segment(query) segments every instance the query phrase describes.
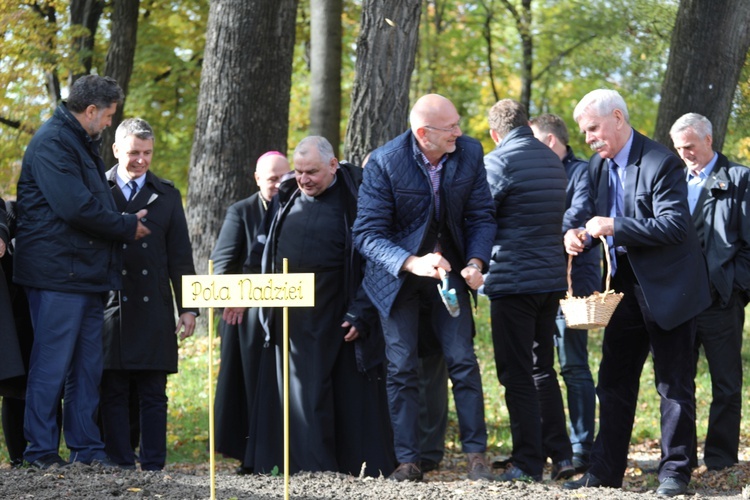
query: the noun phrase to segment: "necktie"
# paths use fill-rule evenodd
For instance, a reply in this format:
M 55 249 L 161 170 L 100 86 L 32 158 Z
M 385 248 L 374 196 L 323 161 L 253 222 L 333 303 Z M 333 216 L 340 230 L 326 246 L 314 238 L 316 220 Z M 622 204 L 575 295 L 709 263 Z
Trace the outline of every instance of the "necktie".
M 610 217 L 622 217 L 624 208 L 624 196 L 623 189 L 618 171 L 618 165 L 611 159 L 609 171 L 609 190 L 610 212 Z M 609 246 L 609 251 L 611 262 L 611 275 L 614 276 L 617 268 L 616 251 L 612 236 L 607 236 L 607 242 Z
M 610 161 L 610 177 L 612 189 L 612 195 L 611 199 L 613 205 L 612 216 L 619 217 L 623 215 L 624 207 L 624 196 L 622 183 L 620 177 L 618 174 L 619 166 L 614 161 Z
M 128 203 L 133 200 L 137 193 L 137 185 L 136 181 L 133 180 L 128 182 L 128 186 L 130 189 L 130 194 L 128 199 Z

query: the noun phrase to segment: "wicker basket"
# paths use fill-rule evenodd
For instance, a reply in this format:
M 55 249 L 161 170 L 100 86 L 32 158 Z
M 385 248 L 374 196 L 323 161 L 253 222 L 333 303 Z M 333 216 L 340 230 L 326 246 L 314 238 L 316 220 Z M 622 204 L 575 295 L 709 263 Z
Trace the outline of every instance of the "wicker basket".
M 623 293 L 617 293 L 610 289 L 611 265 L 608 245 L 605 238 L 600 236 L 603 244 L 607 265 L 605 292 L 597 292 L 587 297 L 573 297 L 571 273 L 573 255 L 569 255 L 567 272 L 568 288 L 567 297 L 559 302 L 568 328 L 585 330 L 606 327 L 617 306 L 623 297 Z

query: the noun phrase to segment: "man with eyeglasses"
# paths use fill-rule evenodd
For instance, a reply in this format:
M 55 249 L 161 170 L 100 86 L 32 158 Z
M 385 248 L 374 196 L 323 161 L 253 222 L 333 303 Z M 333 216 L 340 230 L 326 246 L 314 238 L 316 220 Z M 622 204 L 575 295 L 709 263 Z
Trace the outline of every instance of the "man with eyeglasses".
M 493 205 L 484 169 L 482 145 L 474 139 L 462 136 L 458 112 L 449 99 L 435 93 L 420 98 L 412 108 L 410 116 L 411 129 L 374 151 L 367 164 L 359 194 L 358 216 L 353 229 L 355 245 L 368 262 L 363 286 L 379 312 L 383 326 L 388 364 L 387 388 L 398 468 L 388 477 L 397 481 L 421 481 L 420 456 L 418 385 L 418 339 L 420 308 L 426 308 L 428 318 L 443 352 L 453 386 L 463 450 L 467 454 L 469 480 L 493 479 L 485 458 L 487 437 L 481 379 L 477 360 L 473 350 L 470 295 L 483 283 L 482 273 L 489 261 L 494 232 Z M 460 311 L 454 318 L 443 304 L 436 286 L 439 282 L 439 269 L 448 272 L 449 288 L 455 288 Z

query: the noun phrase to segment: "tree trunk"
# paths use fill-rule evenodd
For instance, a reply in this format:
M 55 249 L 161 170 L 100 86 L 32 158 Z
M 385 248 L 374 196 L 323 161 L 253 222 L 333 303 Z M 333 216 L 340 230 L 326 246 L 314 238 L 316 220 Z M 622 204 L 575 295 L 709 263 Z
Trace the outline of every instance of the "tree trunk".
M 521 69 L 521 94 L 519 102 L 523 105 L 528 114 L 530 111 L 530 107 L 533 78 L 533 38 L 531 30 L 532 21 L 531 0 L 522 0 L 520 12 L 509 0 L 501 0 L 504 5 L 513 18 L 520 38 L 522 54 Z
M 734 95 L 750 44 L 750 3 L 746 0 L 681 0 L 672 36 L 668 66 L 663 83 L 654 139 L 666 145 L 672 146 L 669 130 L 678 117 L 690 111 L 705 115 L 713 125 L 713 148 L 720 152 L 723 144 Z
M 69 84 L 72 85 L 79 77 L 90 73 L 92 66 L 94 47 L 94 41 L 100 18 L 103 11 L 103 0 L 72 0 L 70 6 L 71 24 L 76 25 L 80 25 L 88 30 L 88 34 L 84 36 L 78 36 L 73 39 L 73 46 L 77 54 L 80 61 L 82 71 L 78 72 L 72 72 L 70 77 Z
M 311 32 L 311 49 L 310 56 L 311 72 L 310 95 L 310 134 L 323 136 L 329 140 L 337 157 L 340 149 L 341 93 L 342 44 L 342 0 L 311 0 Z
M 367 154 L 404 131 L 407 125 L 409 108 L 409 86 L 415 60 L 420 14 L 420 0 L 364 0 L 362 10 L 361 32 L 358 40 L 357 51 L 356 74 L 353 86 L 344 157 L 353 163 L 360 164 Z
M 105 75 L 113 78 L 118 82 L 124 93 L 127 96 L 134 60 L 136 48 L 139 8 L 140 0 L 113 0 L 114 10 L 112 16 L 112 27 L 109 47 L 106 59 Z M 113 166 L 116 162 L 111 147 L 114 141 L 115 131 L 123 118 L 125 101 L 122 106 L 118 106 L 111 125 L 103 132 L 102 155 L 106 166 Z
M 257 188 L 252 180 L 256 161 L 261 154 L 270 150 L 287 151 L 288 120 L 297 0 L 280 0 L 272 2 L 261 0 L 213 0 L 210 5 L 195 131 L 190 164 L 187 215 L 196 269 L 202 274 L 207 272 L 207 261 L 229 205 L 252 194 Z

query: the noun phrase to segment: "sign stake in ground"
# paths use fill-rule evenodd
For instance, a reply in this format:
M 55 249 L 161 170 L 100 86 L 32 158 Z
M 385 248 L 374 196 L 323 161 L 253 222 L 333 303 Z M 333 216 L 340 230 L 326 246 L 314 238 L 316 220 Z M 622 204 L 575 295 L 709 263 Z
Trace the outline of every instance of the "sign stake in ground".
M 288 307 L 313 307 L 315 296 L 315 281 L 313 273 L 288 274 L 288 262 L 286 257 L 283 261 L 283 274 L 213 275 L 213 261 L 208 261 L 208 275 L 198 275 L 182 276 L 182 307 L 208 308 L 209 335 L 208 366 L 209 444 L 210 464 L 210 499 L 215 500 L 215 460 L 213 396 L 213 367 L 214 307 L 283 307 L 283 391 L 284 443 L 284 498 L 289 499 L 289 360 Z

